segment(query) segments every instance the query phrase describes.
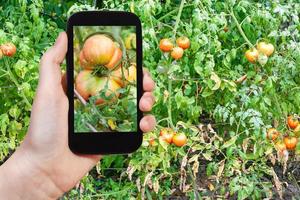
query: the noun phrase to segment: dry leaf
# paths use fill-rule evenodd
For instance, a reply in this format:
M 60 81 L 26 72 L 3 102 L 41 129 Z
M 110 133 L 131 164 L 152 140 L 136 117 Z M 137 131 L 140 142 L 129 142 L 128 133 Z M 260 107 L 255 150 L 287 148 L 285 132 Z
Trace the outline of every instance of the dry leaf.
M 277 191 L 280 198 L 280 199 L 284 199 L 282 198 L 283 196 L 283 194 L 281 182 L 280 182 L 278 177 L 273 168 L 272 167 L 271 171 L 275 185 Z
M 220 163 L 220 164 L 217 175 L 217 179 L 219 179 L 221 176 L 223 172 L 225 164 L 225 160 L 222 160 Z
M 198 160 L 196 160 L 193 165 L 192 168 L 193 173 L 194 177 L 197 177 L 197 174 L 199 170 L 199 164 Z

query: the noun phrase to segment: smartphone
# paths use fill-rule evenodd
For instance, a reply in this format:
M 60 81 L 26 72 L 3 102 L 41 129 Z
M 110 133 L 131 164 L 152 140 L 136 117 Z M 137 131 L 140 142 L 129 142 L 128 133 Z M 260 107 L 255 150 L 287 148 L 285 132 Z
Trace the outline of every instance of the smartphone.
M 67 25 L 68 44 L 67 61 L 67 94 L 69 102 L 68 124 L 69 138 L 69 147 L 74 153 L 91 154 L 119 154 L 130 153 L 138 149 L 142 142 L 143 134 L 139 127 L 139 123 L 143 114 L 139 109 L 138 103 L 142 95 L 142 36 L 141 23 L 138 17 L 132 13 L 126 12 L 104 11 L 87 11 L 73 14 L 69 19 Z

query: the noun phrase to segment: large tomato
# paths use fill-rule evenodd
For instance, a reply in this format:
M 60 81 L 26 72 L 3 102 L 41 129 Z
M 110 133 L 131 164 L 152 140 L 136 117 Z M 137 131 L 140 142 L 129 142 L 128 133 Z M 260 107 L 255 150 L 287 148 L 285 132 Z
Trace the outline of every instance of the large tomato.
M 250 49 L 245 52 L 245 56 L 246 58 L 249 62 L 254 63 L 257 61 L 259 55 L 258 51 L 254 48 L 252 49 L 250 51 Z
M 93 75 L 91 70 L 84 70 L 80 72 L 76 78 L 75 83 L 75 87 L 77 91 L 85 100 L 89 100 L 89 97 L 98 95 L 103 91 L 105 92 L 105 96 L 109 98 L 112 94 L 112 98 L 107 102 L 112 102 L 118 98 L 119 94 L 117 90 L 121 88 L 119 84 L 114 80 L 107 77 L 98 77 L 94 75 Z M 100 104 L 107 103 L 106 100 L 99 97 L 96 101 L 96 104 Z
M 117 46 L 120 46 L 109 37 L 103 34 L 98 34 L 90 37 L 86 40 L 80 53 L 79 57 L 80 65 L 85 69 L 93 69 L 97 66 L 102 65 L 109 69 L 112 69 L 121 61 L 122 57 L 122 52 L 120 48 Z
M 257 46 L 257 50 L 262 53 L 266 55 L 267 56 L 273 55 L 272 54 L 274 51 L 274 46 L 272 44 L 268 43 L 268 44 L 265 42 L 259 42 Z
M 12 43 L 7 43 L 2 45 L 1 44 L 0 48 L 3 54 L 4 55 L 10 57 L 14 56 L 14 55 L 16 52 L 16 46 Z
M 298 126 L 299 122 L 298 119 L 293 116 L 288 116 L 287 121 L 288 126 L 292 129 L 294 129 Z

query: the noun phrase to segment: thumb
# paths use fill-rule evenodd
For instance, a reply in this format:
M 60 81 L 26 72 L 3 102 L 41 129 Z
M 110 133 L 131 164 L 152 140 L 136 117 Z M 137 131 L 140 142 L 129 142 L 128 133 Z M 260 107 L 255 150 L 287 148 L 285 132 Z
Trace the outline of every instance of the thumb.
M 39 86 L 45 89 L 53 86 L 55 87 L 59 86 L 61 89 L 61 72 L 60 65 L 63 61 L 65 57 L 67 50 L 67 42 L 68 44 L 67 36 L 65 32 L 61 32 L 56 40 L 55 44 L 44 54 L 41 60 L 40 67 L 40 71 Z

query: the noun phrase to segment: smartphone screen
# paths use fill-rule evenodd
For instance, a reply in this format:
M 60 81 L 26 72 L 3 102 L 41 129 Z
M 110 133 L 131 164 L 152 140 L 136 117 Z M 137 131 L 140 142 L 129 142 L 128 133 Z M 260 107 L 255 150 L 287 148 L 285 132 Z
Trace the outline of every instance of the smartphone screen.
M 137 106 L 137 87 L 136 26 L 89 26 L 81 25 L 73 27 L 73 47 L 74 79 L 74 133 L 78 134 L 82 133 L 93 132 L 99 133 L 100 132 L 137 132 L 138 127 Z

